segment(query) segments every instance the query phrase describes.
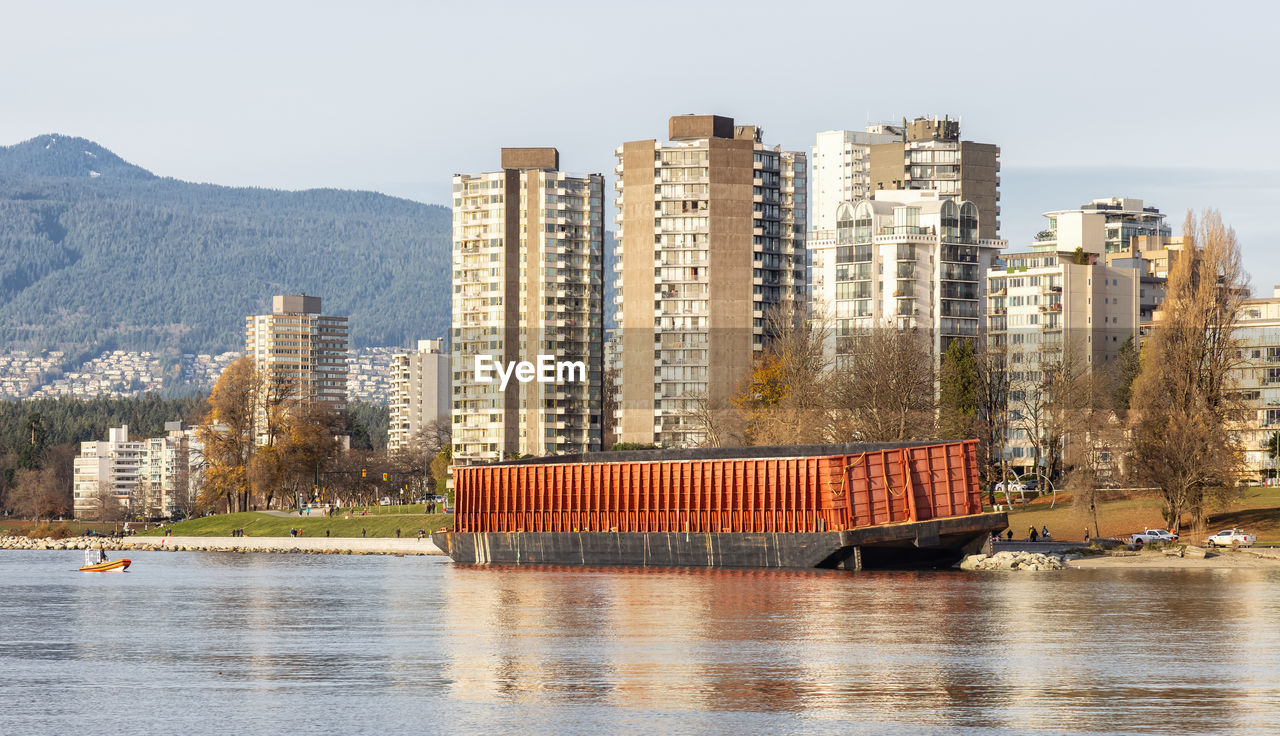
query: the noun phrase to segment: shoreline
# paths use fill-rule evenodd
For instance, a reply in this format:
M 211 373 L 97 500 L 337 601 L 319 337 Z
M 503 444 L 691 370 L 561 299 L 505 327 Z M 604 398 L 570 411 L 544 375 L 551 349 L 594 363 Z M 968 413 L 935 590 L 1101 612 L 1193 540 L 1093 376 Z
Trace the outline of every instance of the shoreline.
M 1068 558 L 1066 563 L 1069 568 L 1090 569 L 1264 569 L 1280 568 L 1280 549 L 1255 549 L 1225 550 L 1211 552 L 1202 558 L 1173 556 L 1151 552 L 1135 552 Z
M 408 555 L 419 556 L 444 554 L 428 536 L 420 540 L 415 538 L 285 537 L 196 537 L 192 536 L 164 537 L 133 537 L 118 539 L 103 537 L 73 537 L 57 540 L 44 538 L 0 537 L 0 549 L 37 550 L 77 550 L 101 548 L 110 551 L 210 551 L 297 554 L 355 554 Z

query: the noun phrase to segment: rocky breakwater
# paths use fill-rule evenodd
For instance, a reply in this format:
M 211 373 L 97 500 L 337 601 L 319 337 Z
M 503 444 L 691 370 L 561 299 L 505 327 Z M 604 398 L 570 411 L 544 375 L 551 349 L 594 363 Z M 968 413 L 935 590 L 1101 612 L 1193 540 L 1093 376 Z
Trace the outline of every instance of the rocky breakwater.
M 44 538 L 31 538 L 23 536 L 5 536 L 0 538 L 0 549 L 27 550 L 74 550 L 93 549 L 122 550 L 128 548 L 123 544 L 124 540 L 107 537 L 72 537 L 60 539 Z
M 992 555 L 975 554 L 967 556 L 958 564 L 961 570 L 1008 570 L 1031 571 L 1061 570 L 1067 568 L 1066 557 L 1053 554 L 1044 554 L 1021 551 L 1002 551 Z

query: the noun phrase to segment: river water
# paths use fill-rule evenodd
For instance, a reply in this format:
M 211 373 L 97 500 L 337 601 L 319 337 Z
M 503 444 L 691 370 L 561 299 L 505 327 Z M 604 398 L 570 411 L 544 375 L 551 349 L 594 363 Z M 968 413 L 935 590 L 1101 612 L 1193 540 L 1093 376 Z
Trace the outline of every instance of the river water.
M 78 574 L 82 552 L 0 552 L 0 734 L 387 733 L 813 733 L 1276 733 L 1280 723 L 1280 570 L 1075 570 L 1053 573 L 689 571 L 462 567 L 443 558 L 132 552 L 133 568 L 126 574 Z

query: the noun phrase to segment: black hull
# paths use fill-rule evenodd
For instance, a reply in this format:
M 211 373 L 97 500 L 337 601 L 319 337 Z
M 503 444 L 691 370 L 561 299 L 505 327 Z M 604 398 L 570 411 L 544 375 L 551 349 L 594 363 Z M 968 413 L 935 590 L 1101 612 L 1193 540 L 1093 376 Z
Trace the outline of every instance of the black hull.
M 859 569 L 950 565 L 968 553 L 976 552 L 994 532 L 1008 527 L 1006 514 L 995 513 L 833 532 L 801 533 L 609 532 L 438 532 L 432 535 L 434 543 L 457 563 L 669 567 L 793 568 L 828 568 Z

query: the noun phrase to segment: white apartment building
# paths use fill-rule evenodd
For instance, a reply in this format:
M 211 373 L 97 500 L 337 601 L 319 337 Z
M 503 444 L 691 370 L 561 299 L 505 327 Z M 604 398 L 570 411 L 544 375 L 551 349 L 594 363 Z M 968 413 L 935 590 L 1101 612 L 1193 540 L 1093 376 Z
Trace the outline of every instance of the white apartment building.
M 990 346 L 1003 352 L 1009 381 L 1008 419 L 1009 435 L 1003 457 L 1016 472 L 1029 473 L 1035 470 L 1035 432 L 1045 432 L 1049 400 L 1048 377 L 1066 364 L 1072 375 L 1087 375 L 1113 362 L 1128 339 L 1138 340 L 1141 326 L 1148 321 L 1164 296 L 1164 279 L 1154 275 L 1151 263 L 1127 245 L 1108 253 L 1109 220 L 1105 210 L 1085 209 L 1044 213 L 1050 222 L 1028 251 L 1004 255 L 1003 264 L 987 269 L 987 329 Z M 1157 213 L 1153 208 L 1142 209 L 1140 200 L 1124 200 L 1138 203 L 1138 212 Z
M 733 118 L 711 115 L 681 115 L 669 118 L 669 143 L 653 139 L 628 142 L 617 148 L 618 261 L 615 265 L 620 349 L 616 416 L 620 441 L 675 447 L 698 446 L 706 440 L 694 413 L 699 402 L 722 408 L 765 346 L 765 326 L 771 310 L 804 301 L 807 173 L 806 154 L 765 146 L 758 126 L 735 125 Z
M 73 511 L 76 518 L 93 518 L 98 511 L 100 497 L 105 494 L 127 508 L 131 507 L 134 490 L 137 486 L 143 443 L 129 440 L 127 425 L 108 430 L 108 440 L 104 442 L 97 441 L 81 442 L 81 451 L 73 463 Z
M 837 208 L 841 203 L 869 198 L 872 194 L 870 171 L 871 145 L 899 142 L 903 139 L 902 131 L 888 126 L 868 126 L 867 131 L 835 130 L 818 133 L 811 154 L 810 162 L 811 228 L 816 231 L 835 231 Z
M 416 434 L 433 421 L 449 422 L 451 415 L 451 360 L 443 339 L 417 341 L 417 351 L 396 353 L 392 358 L 390 373 L 391 386 L 390 415 L 388 438 L 388 449 L 393 451 L 408 446 Z
M 1165 217 L 1157 208 L 1145 206 L 1142 199 L 1120 197 L 1095 199 L 1077 209 L 1043 213 L 1049 221 L 1048 227 L 1036 235 L 1036 247 L 1045 250 L 1065 250 L 1082 244 L 1088 252 L 1100 252 L 1108 255 L 1130 251 L 1134 244 L 1134 238 L 1145 237 L 1166 240 L 1171 236 L 1171 229 L 1165 222 Z
M 100 499 L 104 493 L 121 505 L 131 516 L 171 518 L 176 512 L 189 512 L 195 500 L 201 476 L 200 446 L 192 431 L 181 422 L 168 422 L 165 437 L 130 441 L 127 425 L 109 429 L 107 441 L 83 442 L 73 465 L 73 505 L 75 518 L 93 518 L 98 515 Z
M 600 174 L 572 175 L 559 171 L 559 155 L 555 148 L 503 148 L 500 171 L 477 174 L 460 174 L 453 177 L 452 421 L 454 462 L 462 464 L 498 460 L 515 454 L 536 455 L 575 453 L 601 449 L 600 390 L 602 375 L 603 287 L 603 178 Z M 484 382 L 476 373 L 480 361 L 503 364 L 532 363 L 545 354 L 558 363 L 573 364 L 551 382 L 522 382 L 513 376 L 504 391 L 491 371 Z
M 831 350 L 837 367 L 856 347 L 856 336 L 876 328 L 918 329 L 931 334 L 936 361 L 954 338 L 977 339 L 983 327 L 983 301 L 986 291 L 985 273 L 995 264 L 1006 241 L 979 238 L 980 215 L 974 203 L 946 198 L 933 190 L 879 190 L 872 198 L 842 203 L 836 208 L 836 231 L 812 233 L 810 246 L 813 309 L 831 320 L 834 332 Z

